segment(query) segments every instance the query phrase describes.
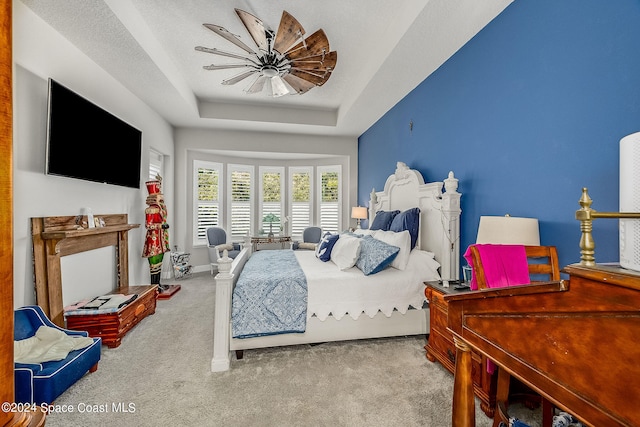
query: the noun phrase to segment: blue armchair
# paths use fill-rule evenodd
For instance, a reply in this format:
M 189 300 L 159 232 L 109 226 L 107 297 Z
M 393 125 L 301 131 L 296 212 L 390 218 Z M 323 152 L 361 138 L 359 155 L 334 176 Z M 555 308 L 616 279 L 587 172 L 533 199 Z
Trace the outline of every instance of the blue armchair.
M 14 367 L 15 385 L 15 402 L 25 403 L 50 404 L 67 389 L 88 372 L 93 372 L 97 369 L 101 354 L 101 338 L 93 338 L 93 343 L 86 347 L 71 351 L 64 360 L 36 363 L 15 363 Z M 74 331 L 61 328 L 51 322 L 39 306 L 25 306 L 14 311 L 14 340 L 22 340 L 34 336 L 39 327 L 44 325 L 61 331 L 71 336 L 82 336 L 87 337 L 88 333 L 84 331 Z

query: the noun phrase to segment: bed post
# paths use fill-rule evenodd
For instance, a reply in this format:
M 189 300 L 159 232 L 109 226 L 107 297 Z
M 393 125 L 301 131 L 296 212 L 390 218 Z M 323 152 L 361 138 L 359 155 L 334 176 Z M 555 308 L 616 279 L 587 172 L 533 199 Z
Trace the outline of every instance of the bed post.
M 224 250 L 222 258 L 218 259 L 218 273 L 215 277 L 216 292 L 215 297 L 215 310 L 213 346 L 213 358 L 211 364 L 211 371 L 216 372 L 227 371 L 230 367 L 230 336 L 231 294 L 233 287 L 233 282 L 234 274 L 230 273 L 233 260 L 229 258 L 227 250 Z
M 375 217 L 378 200 L 377 199 L 377 195 L 375 189 L 376 188 L 373 188 L 370 194 L 369 208 L 368 213 L 369 218 L 368 219 L 368 228 L 370 228 L 373 221 Z
M 458 184 L 458 179 L 454 178 L 454 173 L 450 171 L 447 179 L 444 180 L 444 185 L 445 191 L 442 196 L 442 213 L 444 218 L 445 236 L 446 241 L 442 243 L 449 245 L 449 251 L 444 251 L 443 256 L 442 265 L 449 267 L 443 270 L 443 280 L 459 280 L 460 274 L 460 263 L 459 259 L 460 255 L 460 217 L 461 213 L 460 202 L 461 194 L 457 192 Z

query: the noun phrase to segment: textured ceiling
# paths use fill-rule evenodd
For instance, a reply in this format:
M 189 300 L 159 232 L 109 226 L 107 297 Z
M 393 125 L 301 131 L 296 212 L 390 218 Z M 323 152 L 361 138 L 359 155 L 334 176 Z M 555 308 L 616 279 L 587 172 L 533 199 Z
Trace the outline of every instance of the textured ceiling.
M 394 105 L 443 63 L 514 0 L 332 0 L 232 1 L 192 0 L 186 1 L 164 0 L 20 0 L 28 7 L 175 126 L 233 129 L 327 135 L 359 136 Z M 223 63 L 227 60 L 194 50 L 197 45 L 240 53 L 240 49 L 204 27 L 203 23 L 220 25 L 237 35 L 247 44 L 252 45 L 252 41 L 233 9 L 241 9 L 258 17 L 276 31 L 283 9 L 293 15 L 305 29 L 307 36 L 321 28 L 327 34 L 331 49 L 338 52 L 337 66 L 328 82 L 304 94 L 272 98 L 265 95 L 244 93 L 249 81 L 230 86 L 219 84 L 223 79 L 238 74 L 238 70 L 206 71 L 204 65 Z

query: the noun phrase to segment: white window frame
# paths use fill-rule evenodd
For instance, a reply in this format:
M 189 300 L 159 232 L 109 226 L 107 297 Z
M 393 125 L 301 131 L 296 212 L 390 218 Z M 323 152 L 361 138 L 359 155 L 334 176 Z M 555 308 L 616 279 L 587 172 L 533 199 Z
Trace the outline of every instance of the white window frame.
M 199 229 L 199 207 L 201 204 L 210 205 L 217 205 L 218 209 L 218 226 L 223 227 L 225 215 L 223 207 L 225 205 L 224 200 L 225 195 L 224 192 L 224 171 L 222 163 L 198 160 L 194 160 L 193 163 L 193 245 L 196 246 L 207 245 L 206 235 L 202 238 L 200 238 L 198 233 Z M 200 201 L 198 198 L 198 170 L 201 169 L 218 170 L 218 202 L 212 202 Z
M 148 180 L 155 180 L 157 175 L 159 175 L 164 178 L 164 155 L 150 147 L 149 152 L 149 171 Z
M 234 204 L 232 200 L 232 181 L 231 176 L 234 171 L 244 172 L 248 172 L 250 177 L 250 191 L 249 189 L 250 200 L 247 202 L 249 206 L 249 227 L 247 231 L 251 234 L 255 233 L 255 229 L 257 222 L 255 216 L 254 202 L 256 198 L 255 195 L 255 167 L 252 165 L 228 164 L 227 167 L 227 180 L 226 211 L 227 217 L 228 219 L 226 229 L 229 242 L 230 241 L 238 241 L 243 239 L 246 235 L 233 235 L 233 221 L 232 212 Z
M 316 222 L 318 226 L 322 227 L 323 231 L 334 231 L 338 232 L 342 231 L 343 214 L 342 203 L 343 199 L 342 194 L 343 180 L 342 169 L 342 165 L 329 165 L 325 166 L 318 166 L 316 173 L 316 186 L 315 197 L 317 197 Z M 323 227 L 322 209 L 324 204 L 322 200 L 322 174 L 326 172 L 337 172 L 338 176 L 338 187 L 337 216 L 337 230 L 324 229 L 328 227 Z
M 286 215 L 285 206 L 285 201 L 287 196 L 285 184 L 285 167 L 271 166 L 259 166 L 258 181 L 259 179 L 258 192 L 258 216 L 256 219 L 256 223 L 258 227 L 264 230 L 264 232 L 268 232 L 269 226 L 263 223 L 263 218 L 269 212 L 266 212 L 264 207 L 263 176 L 266 173 L 276 173 L 280 174 L 280 189 L 281 199 L 279 205 L 279 214 L 278 214 L 280 221 L 273 223 L 274 234 L 280 232 L 281 225 L 284 225 L 282 233 L 286 235 L 287 229 L 287 224 L 282 222 L 283 220 L 283 216 Z
M 314 186 L 314 173 L 312 166 L 306 166 L 302 167 L 288 167 L 288 195 L 287 199 L 289 208 L 288 209 L 288 214 L 290 218 L 289 231 L 290 229 L 292 238 L 302 238 L 302 232 L 306 227 L 314 225 L 315 223 L 316 214 L 314 208 L 315 204 L 314 201 L 316 197 L 316 189 Z M 308 210 L 309 214 L 308 223 L 299 230 L 293 230 L 295 204 L 300 202 L 293 202 L 294 187 L 293 178 L 296 173 L 308 173 L 310 182 L 310 194 Z

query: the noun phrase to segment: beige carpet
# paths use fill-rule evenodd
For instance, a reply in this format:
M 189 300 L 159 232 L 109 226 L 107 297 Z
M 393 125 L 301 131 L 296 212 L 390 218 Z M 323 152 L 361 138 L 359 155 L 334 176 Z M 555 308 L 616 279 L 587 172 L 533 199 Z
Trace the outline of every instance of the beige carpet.
M 156 313 L 141 322 L 124 338 L 120 347 L 112 349 L 103 346 L 99 370 L 85 376 L 57 399 L 54 408 L 73 409 L 73 413 L 51 413 L 47 419 L 48 427 L 95 426 L 435 426 L 450 426 L 453 376 L 440 365 L 429 362 L 424 355 L 425 337 L 404 337 L 245 351 L 244 360 L 233 360 L 230 372 L 210 373 L 213 339 L 214 284 L 210 274 L 200 274 L 179 282 L 183 288 L 171 300 L 159 300 Z M 534 426 L 537 413 L 521 408 L 516 414 Z M 477 408 L 477 426 L 491 426 L 491 421 Z

